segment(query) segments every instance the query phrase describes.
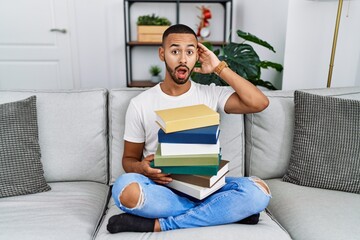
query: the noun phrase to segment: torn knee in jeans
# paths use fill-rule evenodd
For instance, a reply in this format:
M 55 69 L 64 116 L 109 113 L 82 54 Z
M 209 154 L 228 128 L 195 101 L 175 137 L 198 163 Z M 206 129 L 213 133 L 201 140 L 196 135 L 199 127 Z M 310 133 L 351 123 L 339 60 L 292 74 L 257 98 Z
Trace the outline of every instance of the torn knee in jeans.
M 268 195 L 271 195 L 271 193 L 270 189 L 266 183 L 261 179 L 257 177 L 252 176 L 252 177 L 249 178 L 264 192 L 264 193 Z
M 142 205 L 144 201 L 142 189 L 140 184 L 133 182 L 126 186 L 121 192 L 119 196 L 119 198 L 120 204 L 127 208 L 138 208 Z

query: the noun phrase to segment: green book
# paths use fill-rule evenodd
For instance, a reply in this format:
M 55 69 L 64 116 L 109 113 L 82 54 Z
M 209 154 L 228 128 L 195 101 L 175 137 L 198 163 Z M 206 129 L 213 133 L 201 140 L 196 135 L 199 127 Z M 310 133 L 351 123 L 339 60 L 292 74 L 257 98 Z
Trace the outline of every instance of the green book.
M 220 165 L 197 166 L 164 166 L 156 167 L 154 166 L 154 162 L 153 160 L 150 164 L 151 167 L 161 169 L 162 173 L 177 174 L 186 174 L 197 175 L 212 176 L 217 174 Z
M 155 167 L 164 166 L 201 166 L 218 165 L 220 160 L 221 156 L 220 154 L 207 154 L 185 155 L 179 155 L 165 156 L 161 156 L 161 148 L 159 143 L 157 151 L 154 158 L 154 165 Z

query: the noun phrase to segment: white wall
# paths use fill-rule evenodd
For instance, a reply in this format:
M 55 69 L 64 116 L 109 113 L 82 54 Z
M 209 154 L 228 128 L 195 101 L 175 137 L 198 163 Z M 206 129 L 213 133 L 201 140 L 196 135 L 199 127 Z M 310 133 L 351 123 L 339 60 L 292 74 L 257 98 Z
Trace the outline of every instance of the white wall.
M 283 89 L 316 88 L 326 87 L 335 23 L 337 11 L 338 1 L 319 1 L 297 0 L 290 0 L 288 13 L 285 55 L 284 65 L 285 67 L 283 79 Z M 353 0 L 351 1 L 344 1 L 334 64 L 332 80 L 332 87 L 349 86 L 360 86 L 360 30 L 360 1 Z
M 285 41 L 288 12 L 288 4 L 289 0 L 233 0 L 234 4 L 234 14 L 233 19 L 235 30 L 240 29 L 246 32 L 249 32 L 266 41 L 273 46 L 277 53 L 275 53 L 263 47 L 254 45 L 250 43 L 255 49 L 261 60 L 273 61 L 277 63 L 284 64 Z M 282 74 L 272 69 L 263 69 L 261 77 L 263 80 L 272 82 L 276 88 L 281 89 L 282 83 Z M 241 41 L 239 37 L 235 36 L 232 39 L 237 42 Z

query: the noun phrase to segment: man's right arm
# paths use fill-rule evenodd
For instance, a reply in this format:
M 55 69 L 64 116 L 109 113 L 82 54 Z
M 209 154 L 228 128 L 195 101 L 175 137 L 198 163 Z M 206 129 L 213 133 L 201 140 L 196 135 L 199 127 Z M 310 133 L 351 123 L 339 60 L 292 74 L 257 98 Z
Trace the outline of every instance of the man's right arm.
M 148 177 L 154 181 L 160 184 L 166 184 L 172 181 L 168 174 L 162 174 L 160 169 L 150 168 L 150 162 L 154 160 L 154 155 L 147 156 L 142 160 L 142 156 L 145 143 L 135 143 L 124 140 L 124 151 L 122 160 L 122 164 L 125 172 L 130 173 L 128 172 L 138 173 L 144 175 Z

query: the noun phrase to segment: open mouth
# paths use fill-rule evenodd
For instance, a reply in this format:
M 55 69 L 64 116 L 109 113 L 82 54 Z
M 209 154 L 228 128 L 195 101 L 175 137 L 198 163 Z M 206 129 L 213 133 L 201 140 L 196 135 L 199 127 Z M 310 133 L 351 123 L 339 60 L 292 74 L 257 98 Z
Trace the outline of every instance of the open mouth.
M 178 79 L 185 79 L 187 76 L 187 74 L 189 70 L 186 66 L 178 66 L 176 69 L 176 74 Z

